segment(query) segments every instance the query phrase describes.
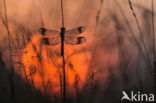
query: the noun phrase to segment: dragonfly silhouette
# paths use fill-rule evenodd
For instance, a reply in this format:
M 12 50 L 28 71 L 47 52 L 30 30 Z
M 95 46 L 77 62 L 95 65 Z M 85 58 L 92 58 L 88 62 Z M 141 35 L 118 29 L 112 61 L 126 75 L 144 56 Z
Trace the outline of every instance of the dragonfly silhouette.
M 44 28 L 40 28 L 38 31 L 41 35 L 42 33 L 41 43 L 48 46 L 54 46 L 59 44 L 60 42 L 61 44 L 61 54 L 63 62 L 62 61 L 63 65 L 63 103 L 66 103 L 66 74 L 65 65 L 64 50 L 64 43 L 67 44 L 72 45 L 76 45 L 81 44 L 85 42 L 86 42 L 86 38 L 81 36 L 78 36 L 85 31 L 85 28 L 81 26 L 80 27 L 69 30 L 66 30 L 64 26 L 65 25 L 63 25 L 60 32 L 55 30 L 49 30 Z
M 49 30 L 44 28 L 40 28 L 38 31 L 41 35 L 42 33 L 41 44 L 48 46 L 55 46 L 61 43 L 61 36 L 59 31 L 55 30 Z M 86 42 L 86 38 L 82 36 L 78 36 L 85 31 L 85 28 L 81 26 L 70 30 L 66 30 L 65 33 L 64 38 L 65 36 L 65 44 L 74 45 L 82 44 L 82 43 Z

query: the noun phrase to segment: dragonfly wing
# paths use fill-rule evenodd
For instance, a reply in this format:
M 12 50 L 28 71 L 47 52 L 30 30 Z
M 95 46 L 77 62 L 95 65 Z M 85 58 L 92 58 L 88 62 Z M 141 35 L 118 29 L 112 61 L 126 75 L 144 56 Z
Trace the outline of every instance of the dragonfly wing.
M 82 26 L 69 30 L 66 30 L 65 33 L 66 36 L 69 36 L 74 37 L 84 32 L 85 30 L 86 29 Z
M 59 36 L 55 36 L 57 37 L 45 37 L 41 38 L 41 44 L 48 46 L 55 46 L 59 44 L 61 40 Z
M 86 38 L 84 37 L 78 36 L 80 37 L 69 38 L 65 38 L 65 43 L 71 45 L 77 45 L 82 44 L 86 42 Z
M 60 34 L 60 32 L 56 30 L 49 30 L 44 28 L 40 28 L 39 30 L 38 28 L 38 32 L 43 35 L 46 36 L 59 36 Z

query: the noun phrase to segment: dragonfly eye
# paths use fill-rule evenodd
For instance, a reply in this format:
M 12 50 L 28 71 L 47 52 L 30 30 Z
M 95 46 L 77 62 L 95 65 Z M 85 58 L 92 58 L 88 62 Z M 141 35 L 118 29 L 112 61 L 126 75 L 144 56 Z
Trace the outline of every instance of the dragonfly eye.
M 39 31 L 38 32 L 43 35 L 45 34 L 46 29 L 45 28 L 41 28 L 37 30 Z

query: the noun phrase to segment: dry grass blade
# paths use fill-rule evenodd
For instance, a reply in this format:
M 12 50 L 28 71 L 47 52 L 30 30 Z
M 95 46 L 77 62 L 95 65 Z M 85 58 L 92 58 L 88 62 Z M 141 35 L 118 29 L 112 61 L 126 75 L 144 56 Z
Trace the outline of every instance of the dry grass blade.
M 9 45 L 10 56 L 11 70 L 11 91 L 12 103 L 14 103 L 15 99 L 14 96 L 15 98 L 14 93 L 15 93 L 14 88 L 14 70 L 13 65 L 12 54 L 11 41 L 11 37 L 9 28 L 8 23 L 7 9 L 6 5 L 6 1 L 4 0 L 4 6 L 5 18 L 6 30 L 7 30 Z
M 140 33 L 140 34 L 143 44 L 147 57 L 147 60 L 148 58 L 150 62 L 150 59 L 147 49 L 144 39 L 143 34 L 140 27 L 136 14 L 133 8 L 133 6 L 131 0 L 128 0 L 129 5 L 133 15 L 136 21 L 138 29 Z

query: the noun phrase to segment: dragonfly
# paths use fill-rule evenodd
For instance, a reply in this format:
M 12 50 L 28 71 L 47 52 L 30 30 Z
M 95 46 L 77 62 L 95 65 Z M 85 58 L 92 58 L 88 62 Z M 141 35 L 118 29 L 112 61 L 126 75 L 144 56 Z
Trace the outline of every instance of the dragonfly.
M 38 32 L 42 35 L 41 39 L 40 43 L 41 41 L 41 44 L 48 46 L 55 46 L 61 43 L 61 40 L 60 31 L 55 30 L 51 30 L 43 28 L 39 28 L 41 29 L 38 29 Z M 79 27 L 73 29 L 67 30 L 65 32 L 65 41 L 64 39 L 65 44 L 70 45 L 78 45 L 86 42 L 86 38 L 82 36 L 78 36 L 85 31 L 85 28 L 83 26 L 79 26 Z

